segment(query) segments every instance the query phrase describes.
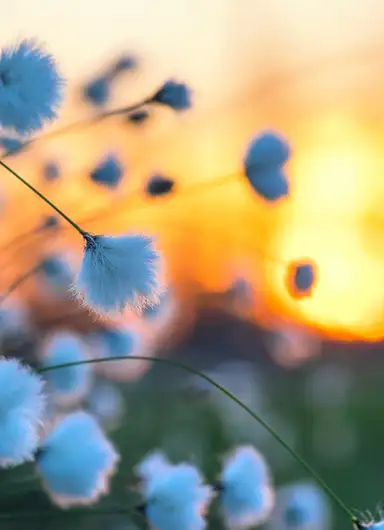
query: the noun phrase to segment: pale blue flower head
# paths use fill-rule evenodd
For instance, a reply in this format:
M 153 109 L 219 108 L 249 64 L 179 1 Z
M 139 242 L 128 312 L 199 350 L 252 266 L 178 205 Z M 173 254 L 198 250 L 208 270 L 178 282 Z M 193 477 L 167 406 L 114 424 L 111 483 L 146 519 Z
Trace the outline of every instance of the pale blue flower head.
M 161 196 L 169 194 L 173 191 L 175 183 L 171 178 L 158 174 L 151 177 L 148 181 L 146 186 L 146 190 L 147 194 L 153 197 Z
M 290 155 L 290 147 L 282 137 L 273 132 L 266 132 L 253 139 L 247 149 L 244 160 L 245 173 L 254 191 L 268 201 L 273 202 L 289 194 L 289 184 L 286 176 L 282 169 Z
M 101 76 L 96 78 L 86 85 L 83 90 L 83 96 L 85 100 L 91 104 L 96 107 L 101 107 L 107 104 L 110 98 L 110 81 L 109 76 Z
M 112 360 L 109 362 L 98 363 L 94 370 L 106 377 L 115 381 L 122 382 L 135 379 L 142 373 L 144 366 L 149 362 L 139 359 L 126 360 L 131 355 L 142 355 L 144 342 L 141 334 L 135 329 L 128 325 L 122 325 L 114 327 L 102 327 L 96 332 L 91 334 L 91 341 L 90 348 L 98 354 L 99 358 L 104 359 L 120 357 L 123 360 Z
M 53 290 L 57 294 L 67 294 L 70 287 L 74 279 L 74 273 L 67 259 L 58 255 L 56 255 L 46 257 L 42 260 L 40 268 L 40 274 L 43 280 L 49 288 Z
M 113 73 L 116 74 L 120 74 L 120 73 L 129 71 L 135 69 L 137 66 L 137 62 L 136 58 L 132 55 L 122 55 L 115 63 L 112 69 Z
M 91 381 L 91 365 L 87 364 L 81 364 L 49 371 L 45 372 L 45 377 L 54 400 L 57 404 L 66 406 L 74 404 L 83 398 L 89 389 Z M 86 359 L 85 345 L 81 339 L 77 334 L 70 332 L 56 332 L 48 341 L 45 348 L 45 354 L 42 361 L 43 367 L 48 367 L 68 363 L 83 361 Z
M 160 451 L 155 451 L 148 454 L 139 462 L 135 468 L 135 473 L 143 482 L 145 488 L 147 483 L 153 478 L 164 472 L 169 470 L 172 465 L 164 454 Z
M 110 313 L 122 312 L 127 308 L 140 310 L 148 305 L 157 303 L 163 289 L 159 281 L 160 256 L 155 250 L 152 238 L 143 235 L 106 236 L 85 234 L 85 246 L 82 266 L 75 285 L 78 294 L 82 297 L 83 303 L 96 311 L 103 313 Z
M 90 174 L 91 179 L 94 183 L 99 184 L 111 189 L 116 188 L 121 181 L 124 173 L 123 167 L 118 158 L 113 154 L 111 153 L 104 157 L 101 161 Z
M 221 479 L 221 504 L 227 527 L 234 530 L 250 528 L 265 521 L 270 514 L 273 507 L 274 496 L 270 484 L 269 472 L 264 458 L 251 446 L 243 446 L 237 448 L 224 463 Z
M 269 530 L 326 530 L 330 528 L 330 510 L 327 498 L 323 492 L 315 484 L 302 482 L 304 483 L 296 483 L 285 486 L 279 489 L 276 496 L 276 505 L 268 525 Z
M 45 164 L 44 163 L 43 172 L 43 177 L 46 182 L 50 182 L 58 180 L 60 177 L 61 172 L 60 171 L 60 167 L 58 163 L 54 161 L 50 161 Z
M 123 395 L 117 386 L 109 383 L 99 381 L 94 387 L 88 397 L 87 401 L 88 405 L 88 409 L 98 420 L 103 427 L 107 429 L 113 429 L 117 427 L 123 415 L 125 406 L 124 397 Z
M 0 144 L 4 149 L 6 154 L 2 156 L 7 156 L 17 154 L 21 152 L 26 146 L 24 142 L 19 139 L 5 136 L 4 136 L 0 138 Z
M 149 305 L 144 308 L 142 314 L 143 318 L 150 321 L 156 319 L 164 311 L 166 306 L 169 301 L 169 296 L 170 296 L 168 292 L 165 292 L 160 295 L 158 304 L 153 305 Z
M 167 80 L 164 84 L 159 90 L 152 98 L 153 101 L 169 107 L 177 111 L 182 111 L 187 110 L 192 107 L 191 98 L 191 92 L 185 83 L 180 83 L 174 80 Z
M 96 421 L 92 416 L 82 411 L 78 411 L 67 416 L 58 423 L 44 440 L 36 459 L 36 466 L 48 494 L 54 503 L 63 508 L 68 508 L 76 505 L 91 504 L 97 502 L 102 495 L 108 493 L 110 476 L 114 473 L 119 457 L 114 447 L 106 437 Z
M 15 359 L 2 359 L 0 361 L 0 467 L 18 465 L 25 461 L 33 460 L 39 441 L 39 434 L 45 409 L 45 400 L 43 394 L 43 380 L 28 368 Z
M 57 117 L 57 109 L 63 98 L 63 92 L 64 82 L 57 70 L 54 58 L 48 54 L 33 40 L 24 40 L 15 46 L 4 48 L 0 55 L 0 123 L 2 127 L 12 129 L 22 135 L 29 134 L 41 129 L 46 121 L 51 121 Z
M 140 109 L 135 111 L 128 114 L 127 117 L 127 121 L 135 125 L 140 125 L 144 123 L 149 117 L 149 111 L 146 109 Z
M 311 296 L 316 279 L 316 272 L 314 263 L 307 261 L 302 261 L 298 262 L 294 262 L 290 263 L 287 273 L 287 282 L 290 293 L 293 297 L 298 298 L 307 296 Z
M 158 530 L 203 530 L 206 526 L 204 515 L 206 507 L 212 497 L 212 489 L 208 486 L 203 484 L 201 475 L 197 469 L 191 465 L 184 463 L 168 467 L 168 469 L 156 474 L 149 480 L 145 493 L 146 501 L 146 515 L 151 525 Z
M 44 217 L 42 222 L 40 226 L 39 225 L 38 230 L 49 230 L 58 228 L 58 227 L 60 223 L 59 218 L 57 215 L 49 215 L 45 217 Z M 42 266 L 44 270 L 44 265 L 42 265 Z

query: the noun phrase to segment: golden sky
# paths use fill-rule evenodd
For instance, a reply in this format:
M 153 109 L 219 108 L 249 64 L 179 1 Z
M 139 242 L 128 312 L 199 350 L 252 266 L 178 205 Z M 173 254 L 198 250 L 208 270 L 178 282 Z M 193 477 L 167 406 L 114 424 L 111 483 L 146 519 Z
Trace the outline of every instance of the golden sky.
M 36 149 L 32 157 L 15 162 L 20 170 L 33 173 L 32 162 L 38 163 L 51 153 L 62 158 L 67 175 L 64 188 L 49 191 L 66 207 L 91 192 L 84 178 L 101 151 L 111 147 L 121 150 L 129 163 L 131 189 L 153 170 L 160 169 L 177 177 L 183 184 L 241 172 L 241 158 L 249 138 L 265 127 L 276 127 L 291 140 L 295 153 L 289 167 L 294 196 L 286 203 L 269 209 L 238 180 L 200 195 L 131 213 L 128 199 L 124 215 L 108 220 L 108 229 L 115 231 L 132 222 L 163 233 L 172 271 L 188 285 L 197 284 L 214 291 L 226 288 L 234 267 L 250 269 L 260 294 L 259 305 L 276 315 L 299 320 L 332 333 L 373 338 L 384 335 L 383 313 L 384 285 L 381 281 L 383 265 L 382 219 L 384 112 L 382 103 L 384 46 L 382 31 L 384 20 L 384 1 L 375 0 L 117 0 L 102 2 L 91 0 L 12 0 L 2 12 L 0 23 L 2 43 L 10 43 L 19 38 L 37 36 L 57 58 L 69 83 L 67 112 L 62 113 L 67 121 L 88 111 L 71 109 L 78 84 L 121 51 L 135 52 L 141 61 L 141 72 L 116 91 L 114 105 L 125 104 L 153 91 L 165 78 L 175 77 L 188 82 L 194 91 L 195 107 L 188 116 L 176 117 L 165 112 L 150 129 L 141 134 L 122 132 L 116 124 Z M 298 303 L 288 298 L 284 285 L 284 270 L 264 257 L 268 253 L 288 260 L 310 255 L 319 263 L 320 280 L 313 299 Z M 93 189 L 92 200 L 83 201 L 80 212 L 91 211 L 96 205 L 105 204 L 106 198 Z M 20 212 L 11 216 L 11 227 L 20 226 Z M 31 215 L 42 210 L 28 203 Z M 186 240 L 186 230 L 195 235 Z

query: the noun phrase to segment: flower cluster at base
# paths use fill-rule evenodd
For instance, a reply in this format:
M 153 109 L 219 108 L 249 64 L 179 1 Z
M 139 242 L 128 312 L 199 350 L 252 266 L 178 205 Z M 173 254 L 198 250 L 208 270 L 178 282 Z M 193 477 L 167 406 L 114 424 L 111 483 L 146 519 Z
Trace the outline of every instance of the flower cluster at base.
M 147 456 L 136 468 L 136 473 L 142 479 L 141 492 L 145 500 L 145 513 L 151 526 L 159 530 L 203 530 L 206 526 L 206 516 L 208 504 L 217 494 L 221 507 L 222 514 L 228 530 L 245 530 L 265 521 L 271 513 L 274 503 L 274 498 L 267 466 L 262 456 L 251 446 L 239 447 L 225 460 L 220 482 L 215 486 L 205 485 L 199 471 L 189 463 L 171 464 L 161 452 L 155 452 Z

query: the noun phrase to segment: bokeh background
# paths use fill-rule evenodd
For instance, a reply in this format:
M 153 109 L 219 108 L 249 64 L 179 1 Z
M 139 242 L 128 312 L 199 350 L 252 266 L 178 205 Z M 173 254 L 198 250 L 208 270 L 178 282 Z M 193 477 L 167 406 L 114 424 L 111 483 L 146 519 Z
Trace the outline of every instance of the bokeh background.
M 170 300 L 168 309 L 150 322 L 129 313 L 119 321 L 138 329 L 144 338 L 145 354 L 174 357 L 206 370 L 260 412 L 318 471 L 352 508 L 375 510 L 383 492 L 382 417 L 382 340 L 384 336 L 383 228 L 384 116 L 382 97 L 384 86 L 384 4 L 379 0 L 271 0 L 267 3 L 256 0 L 157 0 L 96 2 L 68 0 L 64 2 L 15 0 L 1 11 L 2 45 L 23 37 L 36 36 L 56 57 L 68 82 L 67 99 L 59 120 L 48 132 L 90 117 L 98 112 L 83 99 L 83 87 L 124 53 L 134 56 L 138 67 L 121 76 L 113 86 L 107 108 L 119 108 L 143 99 L 170 77 L 186 82 L 193 91 L 194 108 L 181 115 L 162 108 L 150 109 L 149 119 L 138 126 L 121 116 L 63 134 L 51 135 L 9 158 L 9 163 L 88 230 L 99 234 L 144 231 L 155 235 L 166 259 Z M 124 455 L 120 478 L 113 495 L 120 495 L 121 476 L 126 488 L 134 465 L 148 450 L 160 447 L 176 459 L 193 458 L 211 478 L 218 472 L 220 456 L 228 447 L 245 442 L 255 444 L 267 457 L 276 485 L 308 476 L 261 428 L 201 382 L 177 370 L 132 362 L 121 382 L 106 372 L 102 376 L 120 391 L 122 409 L 109 411 L 114 420 L 108 427 Z M 0 176 L 2 211 L 0 286 L 3 291 L 45 256 L 66 256 L 75 270 L 81 256 L 81 242 L 71 230 L 37 230 L 50 210 L 4 171 Z M 32 362 L 41 354 L 42 341 L 57 330 L 71 329 L 87 338 L 100 324 L 71 298 L 51 289 L 43 275 L 33 274 L 3 304 L 16 309 L 20 324 L 3 332 L 3 353 L 23 356 Z M 293 191 L 288 199 L 272 206 L 254 194 L 243 175 L 242 156 L 251 137 L 269 127 L 280 131 L 291 143 L 294 154 L 287 167 Z M 297 300 L 289 295 L 285 281 L 288 262 L 305 257 L 317 262 L 318 281 L 311 297 Z M 124 179 L 118 189 L 109 191 L 91 182 L 89 174 L 107 152 L 116 152 L 125 165 Z M 159 171 L 177 182 L 174 194 L 152 199 L 143 192 L 147 179 Z M 48 500 L 37 491 L 26 492 L 24 509 L 47 505 Z M 60 177 L 51 181 L 44 177 L 44 167 L 54 160 L 60 168 Z M 346 528 L 349 522 L 335 510 L 333 527 Z M 105 524 L 104 520 L 70 520 L 78 526 Z M 68 525 L 67 520 L 45 521 L 44 525 Z

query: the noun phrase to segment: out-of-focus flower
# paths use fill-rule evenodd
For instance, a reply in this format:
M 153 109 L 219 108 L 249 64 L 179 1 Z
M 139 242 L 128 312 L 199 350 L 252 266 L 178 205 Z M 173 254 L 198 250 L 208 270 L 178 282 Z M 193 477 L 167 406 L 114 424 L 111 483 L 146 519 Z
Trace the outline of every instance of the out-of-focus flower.
M 118 74 L 135 69 L 137 66 L 137 61 L 135 57 L 131 55 L 123 55 L 117 60 L 113 66 L 112 70 L 113 74 Z
M 33 39 L 22 41 L 14 47 L 8 47 L 3 49 L 0 56 L 0 124 L 5 128 L 10 128 L 22 135 L 32 133 L 43 127 L 45 121 L 51 121 L 57 117 L 57 108 L 62 102 L 64 82 L 57 70 L 54 58 L 43 50 Z
M 49 215 L 45 217 L 44 217 L 41 224 L 38 229 L 40 229 L 38 230 L 54 229 L 58 227 L 60 223 L 59 217 L 55 215 Z
M 162 312 L 164 311 L 170 296 L 169 293 L 165 292 L 160 295 L 159 299 L 159 303 L 155 305 L 151 305 L 144 308 L 142 313 L 142 317 L 145 319 L 151 320 L 161 315 Z
M 55 402 L 60 405 L 71 405 L 82 399 L 89 390 L 91 379 L 91 364 L 81 364 L 53 370 L 46 372 L 45 376 L 47 380 Z M 63 364 L 84 361 L 86 358 L 85 345 L 79 336 L 71 332 L 56 332 L 47 342 L 45 348 L 45 352 L 42 362 L 43 367 L 48 367 Z
M 142 336 L 130 326 L 125 326 L 107 327 L 103 327 L 91 335 L 90 348 L 98 353 L 99 358 L 106 359 L 120 357 L 125 358 L 121 360 L 111 360 L 111 362 L 104 362 L 95 364 L 95 370 L 99 373 L 112 380 L 120 382 L 134 380 L 141 376 L 148 366 L 148 361 L 137 359 L 128 360 L 126 358 L 132 355 L 140 355 L 143 351 L 143 343 Z
M 109 383 L 98 381 L 89 395 L 87 401 L 88 405 L 88 409 L 98 420 L 105 429 L 110 430 L 115 429 L 119 424 L 124 412 L 125 405 L 123 396 L 117 386 Z
M 197 469 L 191 465 L 184 463 L 170 467 L 162 472 L 153 476 L 149 481 L 145 492 L 146 500 L 146 514 L 150 524 L 158 530 L 203 530 L 206 525 L 204 518 L 205 509 L 212 497 L 212 491 L 211 487 L 203 484 L 201 475 Z
M 109 487 L 109 479 L 115 470 L 119 457 L 114 447 L 106 437 L 93 417 L 82 410 L 68 415 L 58 423 L 44 440 L 40 450 L 36 457 L 36 466 L 48 494 L 54 503 L 63 508 L 67 508 L 77 505 L 85 505 L 97 502 L 102 495 L 108 493 Z
M 53 290 L 55 294 L 63 294 L 68 295 L 68 291 L 74 279 L 74 273 L 68 260 L 60 256 L 49 256 L 42 260 L 39 271 L 44 282 Z
M 151 176 L 146 185 L 146 190 L 147 194 L 153 197 L 161 196 L 166 195 L 172 192 L 174 188 L 175 182 L 171 178 L 158 174 Z
M 274 502 L 274 495 L 271 487 L 268 469 L 264 458 L 253 447 L 243 446 L 236 449 L 225 462 L 221 478 L 221 502 L 226 524 L 231 529 L 245 529 L 250 528 L 267 520 L 272 510 Z
M 283 487 L 277 491 L 275 508 L 269 521 L 268 526 L 269 530 L 327 530 L 330 526 L 330 511 L 328 503 L 324 493 L 315 485 L 311 483 L 294 483 Z
M 107 104 L 110 98 L 110 81 L 109 76 L 101 76 L 96 78 L 90 82 L 84 87 L 83 92 L 83 96 L 85 100 L 91 104 L 96 107 L 101 107 Z
M 30 316 L 28 309 L 21 299 L 11 299 L 2 304 L 0 308 L 0 340 L 6 337 L 15 335 L 19 336 L 27 334 L 30 330 L 31 327 Z
M 290 262 L 287 272 L 287 275 L 286 279 L 287 287 L 292 297 L 296 298 L 307 297 L 311 296 L 315 284 L 317 279 L 315 264 L 309 261 Z
M 23 461 L 33 460 L 39 440 L 39 433 L 43 419 L 45 400 L 43 394 L 43 380 L 28 368 L 15 359 L 2 359 L 0 361 L 0 466 L 3 467 L 21 464 Z
M 159 280 L 159 272 L 160 256 L 154 248 L 152 238 L 143 235 L 107 236 L 84 234 L 86 244 L 81 269 L 75 284 L 76 289 L 84 304 L 94 310 L 103 313 L 111 313 L 122 312 L 127 308 L 140 310 L 149 305 L 158 303 L 159 297 L 163 289 Z
M 185 83 L 180 83 L 174 80 L 167 80 L 164 84 L 152 98 L 152 101 L 169 107 L 176 111 L 182 111 L 187 110 L 192 107 L 191 96 L 191 92 Z
M 149 482 L 155 477 L 162 473 L 167 471 L 172 465 L 163 453 L 159 451 L 154 451 L 145 456 L 143 460 L 139 462 L 135 468 L 135 474 L 142 480 L 141 488 L 144 495 L 148 487 Z
M 253 139 L 247 149 L 244 160 L 245 173 L 254 191 L 266 200 L 272 202 L 276 201 L 289 194 L 289 186 L 287 178 L 282 170 L 282 166 L 286 163 L 290 155 L 290 149 L 286 141 L 274 132 L 266 132 Z
M 43 177 L 46 182 L 50 182 L 55 181 L 60 178 L 60 168 L 58 163 L 54 161 L 48 161 L 50 162 L 45 163 L 43 169 Z
M 127 121 L 135 125 L 140 125 L 146 121 L 149 117 L 149 111 L 146 109 L 142 109 L 132 112 L 127 115 Z
M 124 173 L 122 165 L 116 155 L 110 153 L 100 161 L 100 162 L 90 174 L 90 178 L 94 183 L 99 184 L 111 189 L 116 188 L 121 181 Z
M 26 146 L 24 142 L 19 139 L 5 136 L 4 136 L 0 138 L 0 145 L 5 149 L 6 155 L 13 155 L 21 152 Z

